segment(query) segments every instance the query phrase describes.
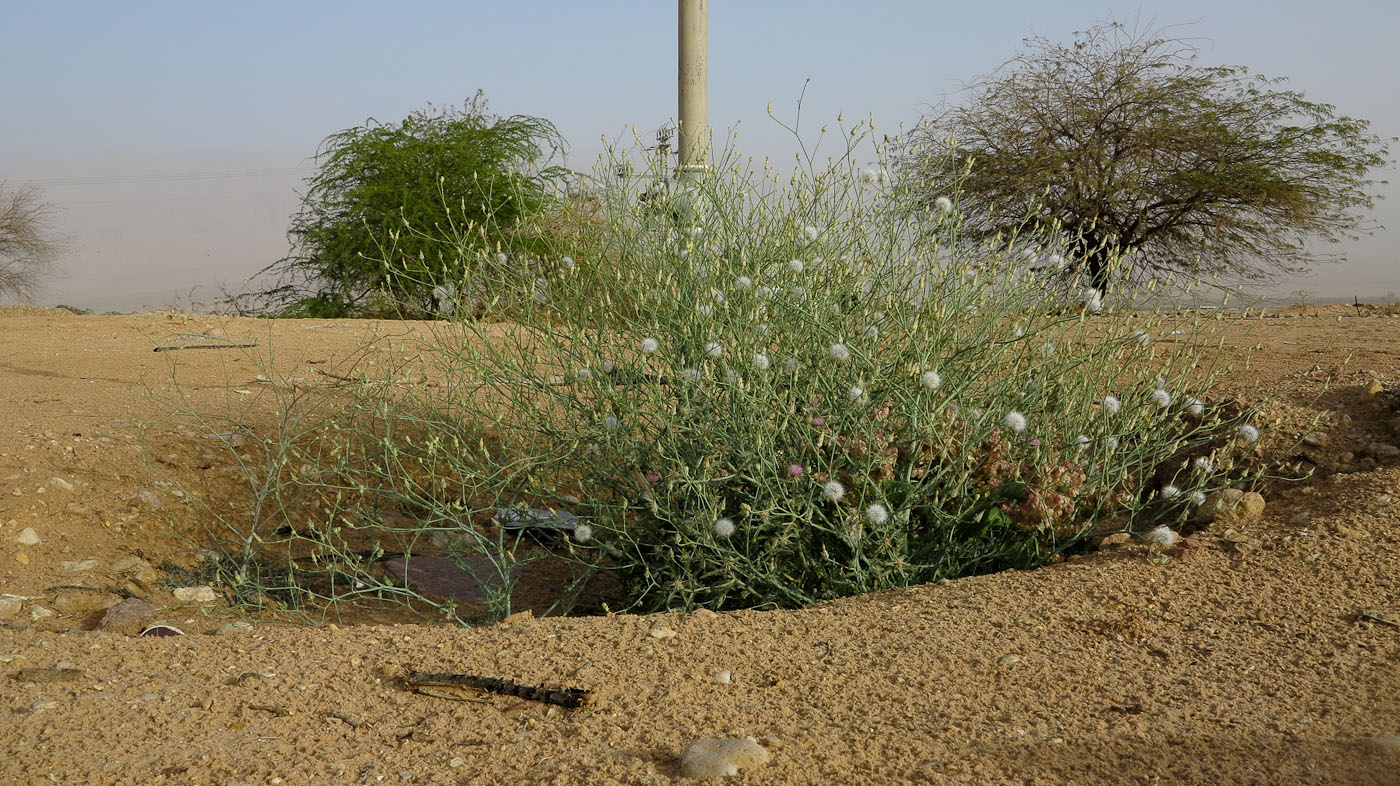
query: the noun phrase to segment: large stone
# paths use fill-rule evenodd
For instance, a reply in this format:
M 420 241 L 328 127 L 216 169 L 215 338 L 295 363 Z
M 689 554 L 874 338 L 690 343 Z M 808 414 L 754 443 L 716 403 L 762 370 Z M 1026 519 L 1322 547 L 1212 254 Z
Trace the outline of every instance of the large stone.
M 722 739 L 704 738 L 696 740 L 687 745 L 681 756 L 681 774 L 688 778 L 707 778 L 735 776 L 743 769 L 751 768 L 765 763 L 769 757 L 768 752 L 751 737 Z
M 97 629 L 121 633 L 135 634 L 144 626 L 145 622 L 155 615 L 157 608 L 142 600 L 135 598 L 127 598 L 109 608 L 97 625 Z
M 119 597 L 98 591 L 66 590 L 56 594 L 50 605 L 55 611 L 65 615 L 86 615 L 101 611 L 105 611 L 121 602 Z
M 0 619 L 9 619 L 18 616 L 23 606 L 23 600 L 19 598 L 7 597 L 0 597 Z
M 39 544 L 41 540 L 36 531 L 31 527 L 26 527 L 14 535 L 12 539 L 14 542 L 22 546 L 31 546 Z

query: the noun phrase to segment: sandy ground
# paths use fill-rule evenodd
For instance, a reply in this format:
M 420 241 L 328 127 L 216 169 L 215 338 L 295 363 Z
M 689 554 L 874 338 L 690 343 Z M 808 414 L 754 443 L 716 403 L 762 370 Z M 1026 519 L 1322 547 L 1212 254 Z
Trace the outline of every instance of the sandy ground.
M 680 752 L 696 738 L 753 736 L 771 756 L 734 780 L 755 783 L 1113 784 L 1400 784 L 1400 463 L 1382 447 L 1399 443 L 1400 323 L 1335 307 L 1300 309 L 1230 327 L 1223 353 L 1260 345 L 1249 369 L 1226 376 L 1224 393 L 1279 392 L 1288 408 L 1336 413 L 1325 444 L 1306 449 L 1322 469 L 1312 480 L 1270 490 L 1262 518 L 1193 533 L 1194 548 L 1169 556 L 1129 542 L 1038 571 L 997 574 L 857 598 L 796 612 L 538 618 L 522 613 L 497 626 L 467 630 L 422 624 L 294 625 L 272 618 L 245 618 L 219 601 L 180 603 L 164 581 L 132 582 L 141 564 L 193 566 L 202 532 L 174 483 L 217 498 L 239 480 L 190 426 L 161 420 L 181 390 L 194 410 L 230 412 L 250 423 L 266 416 L 271 395 L 258 374 L 313 377 L 344 359 L 367 337 L 415 327 L 354 322 L 270 322 L 172 314 L 94 317 L 56 309 L 0 309 L 0 622 L 0 784 L 666 783 L 681 779 Z M 458 702 L 408 690 L 395 678 L 406 669 L 477 674 L 592 690 L 590 702 L 574 711 L 510 695 Z M 105 603 L 139 594 L 188 635 L 154 638 L 95 628 Z M 256 342 L 253 350 L 152 351 L 155 346 Z

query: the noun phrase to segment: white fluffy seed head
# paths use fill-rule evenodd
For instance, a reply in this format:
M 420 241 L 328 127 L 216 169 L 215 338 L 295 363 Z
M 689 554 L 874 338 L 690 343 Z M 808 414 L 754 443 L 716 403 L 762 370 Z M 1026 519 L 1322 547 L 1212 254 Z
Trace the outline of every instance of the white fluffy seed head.
M 1041 347 L 1041 352 L 1046 355 L 1051 355 L 1054 353 L 1055 349 L 1054 345 L 1049 342 L 1045 342 Z
M 802 260 L 798 259 L 792 259 L 787 264 L 788 270 L 794 273 L 801 273 L 804 269 L 804 264 Z
M 805 226 L 802 231 L 801 236 L 804 241 L 810 243 L 816 241 L 820 234 L 819 230 L 813 226 Z
M 1199 416 L 1203 415 L 1204 409 L 1204 404 L 1200 400 L 1193 397 L 1186 397 L 1185 400 L 1187 412 L 1193 416 Z
M 848 397 L 851 401 L 858 402 L 864 397 L 865 393 L 864 389 L 859 386 L 852 386 L 848 391 Z
M 880 525 L 885 523 L 889 518 L 889 513 L 887 508 L 881 504 L 877 503 L 869 506 L 866 510 L 866 517 L 869 522 L 875 525 Z
M 1164 389 L 1158 388 L 1149 396 L 1149 400 L 1160 409 L 1164 409 L 1169 406 L 1172 400 L 1171 394 Z
M 802 362 L 795 358 L 787 358 L 784 362 L 784 370 L 790 373 L 795 373 L 802 369 Z
M 585 367 L 577 370 L 576 377 L 581 380 L 587 380 L 592 378 L 592 373 L 590 369 Z
M 714 523 L 713 528 L 715 535 L 722 538 L 727 538 L 734 534 L 735 528 L 734 522 L 728 518 L 720 518 Z
M 770 366 L 770 361 L 766 354 L 760 353 L 755 353 L 752 357 L 752 367 L 759 371 L 767 371 Z
M 1102 406 L 1105 411 L 1110 414 L 1118 414 L 1121 408 L 1121 403 L 1118 398 L 1112 395 L 1105 395 L 1102 400 Z
M 1075 444 L 1077 448 L 1082 449 L 1086 448 L 1091 442 L 1090 438 L 1086 435 L 1080 433 L 1075 440 Z
M 1027 419 L 1022 413 L 1015 411 L 1011 411 L 1004 417 L 1003 422 L 1006 427 L 1017 433 L 1023 432 L 1027 426 Z
M 1141 330 L 1137 330 L 1132 333 L 1131 340 L 1137 343 L 1144 345 L 1150 343 L 1151 339 L 1150 335 L 1147 331 Z
M 702 379 L 702 374 L 698 369 L 692 368 L 684 368 L 681 372 L 682 377 L 693 383 L 699 383 Z
M 951 200 L 945 196 L 941 196 L 936 198 L 934 203 L 937 210 L 941 213 L 945 214 L 951 211 L 953 207 Z
M 1197 457 L 1194 461 L 1194 466 L 1200 471 L 1206 473 L 1212 472 L 1214 468 L 1212 463 L 1207 457 Z
M 935 371 L 924 371 L 920 376 L 920 383 L 930 391 L 936 391 L 941 385 L 941 376 Z
M 1102 295 L 1099 289 L 1093 288 L 1085 289 L 1081 301 L 1085 310 L 1091 313 L 1098 313 L 1102 311 Z
M 1207 497 L 1205 493 L 1201 491 L 1196 491 L 1191 494 L 1190 498 L 1192 504 L 1198 507 L 1205 504 L 1207 500 Z
M 843 344 L 837 343 L 831 345 L 828 350 L 828 355 L 833 359 L 839 361 L 844 361 L 849 360 L 851 353 Z
M 739 276 L 735 282 L 735 288 L 747 290 L 752 286 L 752 280 L 746 276 Z
M 724 353 L 724 348 L 718 342 L 710 342 L 705 345 L 704 351 L 707 358 L 712 359 L 718 359 L 722 357 Z
M 610 432 L 615 432 L 619 430 L 620 426 L 620 422 L 616 416 L 608 415 L 602 419 L 602 425 L 604 429 Z
M 1109 452 L 1116 451 L 1119 446 L 1119 440 L 1115 437 L 1109 437 L 1105 439 L 1105 446 Z
M 587 524 L 576 524 L 573 530 L 572 537 L 574 541 L 581 544 L 587 542 L 593 538 L 593 528 Z
M 1143 534 L 1143 538 L 1149 543 L 1162 547 L 1169 547 L 1173 545 L 1178 541 L 1179 537 L 1177 533 L 1165 525 L 1161 525 Z
M 609 374 L 613 373 L 616 367 L 614 363 L 608 360 L 604 360 L 601 365 L 602 372 Z
M 863 334 L 864 338 L 869 339 L 876 339 L 879 335 L 879 328 L 874 325 L 870 325 L 865 330 Z
M 650 354 L 657 352 L 659 349 L 659 343 L 657 339 L 651 337 L 643 339 L 640 343 L 640 348 L 643 353 Z
M 1252 444 L 1258 441 L 1260 435 L 1258 429 L 1251 425 L 1246 424 L 1240 426 L 1238 432 L 1240 437 L 1244 442 Z
M 1169 484 L 1163 486 L 1161 489 L 1161 494 L 1162 498 L 1167 499 L 1173 498 L 1180 493 L 1180 489 L 1173 485 Z
M 843 485 L 837 481 L 832 480 L 824 484 L 822 491 L 823 497 L 830 501 L 838 501 L 843 498 L 845 494 L 845 490 Z

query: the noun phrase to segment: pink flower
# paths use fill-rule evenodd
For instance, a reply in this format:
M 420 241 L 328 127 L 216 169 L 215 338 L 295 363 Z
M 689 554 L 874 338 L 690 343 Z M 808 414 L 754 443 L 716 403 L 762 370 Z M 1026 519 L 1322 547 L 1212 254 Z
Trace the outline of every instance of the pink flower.
M 654 484 L 660 481 L 660 477 L 657 473 L 649 472 L 644 476 L 648 483 Z
M 804 474 L 805 470 L 800 464 L 794 463 L 789 465 L 788 470 L 789 477 L 798 477 Z
M 824 418 L 820 417 L 813 417 L 810 421 L 811 425 L 819 427 L 825 425 Z

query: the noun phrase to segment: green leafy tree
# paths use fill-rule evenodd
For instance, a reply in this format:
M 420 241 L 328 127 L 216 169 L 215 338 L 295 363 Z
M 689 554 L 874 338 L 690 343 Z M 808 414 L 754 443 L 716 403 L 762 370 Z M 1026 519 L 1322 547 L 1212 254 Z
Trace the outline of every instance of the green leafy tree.
M 434 308 L 434 283 L 464 281 L 466 260 L 448 248 L 527 255 L 540 238 L 524 227 L 548 203 L 551 183 L 567 172 L 551 163 L 565 152 L 565 143 L 552 122 L 522 115 L 501 117 L 490 114 L 481 92 L 460 109 L 415 111 L 397 125 L 374 121 L 327 136 L 316 153 L 317 173 L 308 179 L 300 210 L 294 217 L 288 234 L 294 252 L 262 272 L 278 275 L 277 287 L 256 294 L 263 306 L 259 310 L 293 316 L 341 317 L 387 306 L 401 313 L 424 313 Z M 443 235 L 458 237 L 463 243 L 438 243 Z
M 1101 292 L 1114 282 L 1131 284 L 1181 271 L 1193 279 L 1266 280 L 1303 271 L 1333 257 L 1317 255 L 1305 241 L 1313 237 L 1335 242 L 1369 231 L 1363 214 L 1373 205 L 1371 170 L 1386 163 L 1387 148 L 1364 120 L 1337 115 L 1334 106 L 1308 101 L 1300 92 L 1274 88 L 1283 80 L 1262 77 L 1241 66 L 1201 66 L 1194 46 L 1156 31 L 1136 34 L 1119 23 L 1104 23 L 1076 35 L 1072 45 L 1056 44 L 1040 36 L 1026 41 L 1028 50 L 967 86 L 968 101 L 939 107 L 914 134 L 902 160 L 908 184 L 927 202 L 955 194 L 969 223 L 963 229 L 989 238 L 1036 231 L 1058 238 L 1068 279 L 1082 277 Z

